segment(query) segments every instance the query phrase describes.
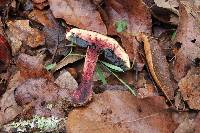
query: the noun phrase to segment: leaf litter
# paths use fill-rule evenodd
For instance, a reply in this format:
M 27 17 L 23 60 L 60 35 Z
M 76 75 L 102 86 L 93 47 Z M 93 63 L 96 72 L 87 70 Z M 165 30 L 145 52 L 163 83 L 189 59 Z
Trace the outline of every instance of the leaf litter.
M 51 130 L 49 124 L 55 125 L 54 120 L 49 120 L 49 118 L 68 119 L 64 128 L 62 125 L 62 132 L 154 132 L 158 133 L 169 132 L 174 132 L 178 133 L 187 132 L 199 132 L 199 65 L 199 6 L 198 0 L 190 1 L 181 0 L 179 1 L 138 0 L 132 1 L 112 0 L 108 1 L 100 0 L 82 0 L 78 1 L 66 0 L 44 0 L 10 1 L 0 0 L 0 16 L 1 20 L 0 34 L 6 39 L 0 45 L 0 58 L 2 70 L 0 76 L 0 86 L 5 89 L 1 90 L 0 107 L 0 125 L 6 127 L 12 123 L 19 122 L 23 125 L 29 120 L 33 119 L 42 120 L 39 125 L 52 131 L 60 131 L 59 129 Z M 124 70 L 123 63 L 110 49 L 98 51 L 98 67 L 96 73 L 88 73 L 90 81 L 85 84 L 81 84 L 83 69 L 83 60 L 80 60 L 90 55 L 82 48 L 92 49 L 95 50 L 100 44 L 105 48 L 111 47 L 112 43 L 109 44 L 110 39 L 106 40 L 107 36 L 115 40 L 128 56 L 131 63 L 128 69 Z M 74 108 L 72 96 L 74 92 L 79 86 L 83 88 L 91 87 L 91 95 L 94 95 L 89 103 L 84 103 L 82 108 Z M 84 30 L 84 34 L 73 34 L 75 40 L 73 45 L 64 37 L 73 28 Z M 141 40 L 141 34 L 149 38 L 153 39 L 155 43 L 150 41 L 149 53 L 141 43 L 146 44 L 146 42 Z M 90 65 L 92 65 L 91 60 L 84 60 Z M 182 118 L 185 114 L 191 116 Z M 84 91 L 80 95 L 87 95 Z M 88 67 L 88 72 L 93 67 Z M 7 47 L 7 44 L 11 46 L 11 48 Z M 74 47 L 76 43 L 79 47 Z M 133 96 L 130 92 L 137 95 Z M 162 97 L 166 91 L 165 97 Z M 170 97 L 167 101 L 166 97 Z M 34 131 L 34 129 L 26 131 Z

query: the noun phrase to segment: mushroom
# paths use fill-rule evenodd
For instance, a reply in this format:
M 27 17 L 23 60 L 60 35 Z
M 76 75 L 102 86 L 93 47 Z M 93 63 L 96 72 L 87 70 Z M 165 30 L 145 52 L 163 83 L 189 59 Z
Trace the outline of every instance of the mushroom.
M 130 68 L 130 63 L 129 58 L 127 54 L 117 41 L 112 38 L 106 36 L 98 33 L 96 32 L 84 30 L 76 28 L 72 28 L 66 35 L 66 38 L 70 41 L 75 43 L 79 46 L 86 48 L 87 46 L 87 49 L 84 66 L 82 76 L 81 82 L 79 86 L 75 92 L 73 92 L 72 97 L 72 104 L 77 105 L 83 105 L 89 101 L 91 100 L 93 91 L 92 90 L 92 79 L 96 64 L 99 54 L 103 51 L 109 55 L 114 52 L 113 57 L 110 56 L 110 58 L 116 59 L 122 62 L 123 62 L 123 69 L 126 70 Z

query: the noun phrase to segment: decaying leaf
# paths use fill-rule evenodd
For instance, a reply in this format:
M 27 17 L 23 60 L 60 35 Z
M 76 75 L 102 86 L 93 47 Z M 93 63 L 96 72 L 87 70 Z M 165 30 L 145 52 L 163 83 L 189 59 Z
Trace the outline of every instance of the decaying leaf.
M 139 58 L 138 51 L 138 47 L 139 45 L 134 36 L 141 32 L 150 33 L 151 33 L 151 16 L 149 11 L 147 7 L 142 0 L 131 0 L 133 1 L 125 0 L 108 0 L 110 1 L 105 1 L 106 6 L 105 10 L 108 16 L 109 25 L 108 26 L 108 34 L 111 35 L 117 35 L 121 38 L 122 44 L 129 56 L 132 62 L 135 58 L 137 62 L 142 62 Z M 116 23 L 120 21 L 124 21 L 127 22 L 126 25 L 127 28 L 122 32 L 118 32 L 116 28 Z
M 33 48 L 40 46 L 45 44 L 45 41 L 44 34 L 37 29 L 31 28 L 29 25 L 29 20 L 17 20 L 13 21 L 9 21 L 7 24 L 8 28 L 8 30 L 6 31 L 11 41 L 11 43 L 12 51 L 14 55 L 18 52 L 20 48 L 23 43 Z
M 64 109 L 61 107 L 64 105 L 64 101 L 67 100 L 69 100 L 69 94 L 66 89 L 62 89 L 60 88 L 54 83 L 43 78 L 31 78 L 27 80 L 22 84 L 20 85 L 15 89 L 15 99 L 17 103 L 25 109 L 24 112 L 27 112 L 31 109 L 32 114 L 31 115 L 47 116 L 64 117 Z M 31 108 L 27 108 L 28 104 L 31 104 L 32 108 Z
M 178 10 L 179 4 L 177 0 L 167 0 L 169 1 L 161 0 L 154 0 L 155 4 L 150 7 L 150 8 L 152 12 L 152 14 L 155 18 L 164 23 L 175 25 L 178 25 L 179 19 L 179 14 Z
M 69 55 L 64 58 L 59 62 L 56 64 L 54 71 L 56 71 L 71 63 L 73 63 L 84 58 L 84 57 L 78 54 L 71 54 L 73 55 Z
M 167 62 L 166 58 L 162 52 L 162 51 L 159 45 L 157 40 L 152 38 L 148 39 L 148 37 L 144 35 L 142 35 L 142 39 L 144 44 L 144 48 L 145 54 L 146 59 L 149 70 L 154 80 L 159 87 L 163 92 L 168 99 L 169 100 L 174 98 L 174 91 L 175 89 L 173 85 L 173 81 L 171 79 L 169 68 L 169 66 Z
M 185 77 L 180 80 L 179 84 L 178 84 L 180 89 L 179 90 L 181 93 L 183 97 L 183 98 L 188 104 L 191 109 L 198 109 L 199 111 L 200 107 L 200 68 L 196 67 L 198 68 L 193 68 L 190 70 L 189 71 Z
M 39 4 L 37 3 L 42 3 L 46 1 L 47 0 L 32 0 L 33 2 Z
M 51 9 L 53 13 L 56 18 L 63 18 L 68 24 L 73 25 L 82 29 L 85 29 L 99 32 L 103 34 L 107 34 L 107 30 L 106 27 L 103 22 L 98 11 L 96 9 L 95 5 L 92 4 L 90 0 L 81 0 L 77 1 L 73 0 L 48 0 L 50 5 L 50 9 Z
M 25 54 L 21 54 L 18 56 L 17 65 L 20 70 L 20 75 L 26 79 L 29 78 L 34 78 L 43 77 L 50 80 L 53 79 L 52 75 L 46 70 L 44 69 L 41 59 L 39 57 L 27 55 Z
M 175 41 L 175 46 L 178 45 L 179 47 L 179 51 L 174 53 L 176 58 L 174 66 L 173 74 L 174 72 L 174 78 L 178 81 L 186 75 L 188 71 L 192 64 L 192 63 L 195 59 L 200 57 L 200 25 L 199 16 L 197 12 L 196 13 L 196 8 L 193 8 L 193 5 L 188 1 L 181 1 L 179 7 L 180 16 L 180 20 L 177 31 Z
M 7 91 L 6 92 L 2 97 L 0 101 L 0 109 L 1 107 L 0 114 L 0 126 L 3 126 L 1 125 L 7 123 L 11 121 L 18 115 L 22 112 L 22 108 L 16 103 L 14 95 L 14 89 L 11 89 Z
M 153 97 L 142 99 L 138 99 L 130 94 L 129 92 L 125 91 L 105 91 L 104 93 L 100 94 L 94 96 L 93 102 L 84 108 L 78 108 L 69 113 L 67 121 L 66 126 L 67 131 L 71 133 L 76 133 L 80 132 L 85 133 L 104 132 L 111 133 L 115 132 L 116 133 L 128 133 L 132 132 L 137 133 L 169 133 L 174 131 L 177 126 L 172 119 L 171 113 L 166 110 L 166 106 L 165 101 L 162 97 Z
M 55 18 L 52 13 L 50 9 L 45 11 L 36 10 L 36 9 L 29 14 L 29 18 L 41 24 L 41 29 L 44 33 L 45 39 L 45 44 L 47 45 L 48 51 L 54 55 L 55 58 L 58 55 L 64 55 L 68 49 L 66 46 L 67 41 L 65 39 L 65 30 L 59 23 Z
M 65 71 L 61 71 L 58 77 L 55 81 L 56 84 L 61 88 L 67 88 L 71 89 L 67 91 L 73 92 L 72 91 L 78 88 L 78 83 L 77 82 L 72 76 L 69 72 L 64 70 Z
M 177 9 L 176 9 L 179 5 L 178 1 L 176 0 L 167 0 L 169 1 L 161 0 L 154 0 L 155 4 L 159 7 L 165 8 L 170 10 L 174 12 L 174 13 L 178 15 L 179 14 Z
M 54 83 L 52 75 L 47 72 L 44 68 L 39 58 L 38 58 L 24 54 L 20 54 L 17 63 L 18 68 L 19 66 L 20 72 L 19 74 L 18 72 L 18 77 L 22 77 L 22 80 L 18 80 L 17 85 L 16 84 L 12 84 L 11 88 L 15 88 L 15 99 L 18 104 L 18 105 L 22 106 L 24 110 L 23 113 L 31 112 L 31 115 L 35 114 L 43 116 L 53 116 L 64 117 L 64 110 L 63 106 L 67 107 L 69 103 L 65 101 L 69 101 L 69 93 L 70 93 L 67 87 L 71 87 L 70 86 L 66 86 L 61 83 L 62 82 L 61 77 L 58 78 L 59 82 Z M 70 79 L 66 79 L 64 80 L 68 80 L 72 81 Z M 61 88 L 63 85 L 65 88 Z M 12 80 L 17 81 L 13 79 L 12 79 Z M 61 87 L 57 86 L 60 85 Z M 57 83 L 58 85 L 55 84 Z

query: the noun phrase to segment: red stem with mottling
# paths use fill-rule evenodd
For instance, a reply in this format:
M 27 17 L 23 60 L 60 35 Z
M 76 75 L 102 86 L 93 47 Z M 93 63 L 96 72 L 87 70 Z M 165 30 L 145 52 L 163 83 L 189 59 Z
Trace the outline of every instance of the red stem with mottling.
M 99 54 L 99 49 L 97 48 L 92 48 L 88 47 L 86 55 L 85 60 L 83 71 L 82 78 L 81 82 L 77 90 L 74 92 L 72 96 L 73 104 L 76 104 L 81 105 L 89 101 L 92 97 L 92 92 L 93 94 L 92 87 L 92 80 L 96 65 L 96 63 L 98 59 Z

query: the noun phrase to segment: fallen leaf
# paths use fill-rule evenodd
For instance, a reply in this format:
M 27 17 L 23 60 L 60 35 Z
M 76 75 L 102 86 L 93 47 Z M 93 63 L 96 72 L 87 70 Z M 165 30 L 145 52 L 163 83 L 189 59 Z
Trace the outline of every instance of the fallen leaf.
M 88 0 L 81 0 L 77 1 L 71 0 L 48 0 L 49 2 L 50 8 L 56 18 L 63 18 L 68 24 L 73 25 L 82 29 L 90 30 L 99 32 L 103 34 L 107 34 L 106 26 L 104 24 L 99 13 L 96 9 L 95 5 L 90 2 L 92 1 Z
M 66 47 L 67 40 L 66 42 L 65 35 L 66 29 L 62 27 L 53 15 L 50 9 L 48 10 L 42 11 L 38 10 L 34 10 L 29 14 L 29 18 L 39 23 L 43 26 L 41 30 L 44 32 L 45 39 L 45 43 L 47 46 L 47 47 L 51 54 L 53 54 L 55 58 L 58 55 L 62 55 L 66 54 L 66 51 L 69 50 L 67 46 Z
M 198 113 L 197 117 L 195 119 L 195 133 L 199 133 L 200 131 L 199 122 L 200 124 L 200 113 Z
M 175 59 L 174 66 L 173 70 L 174 78 L 178 81 L 186 75 L 192 64 L 193 60 L 194 60 L 199 57 L 200 57 L 200 37 L 199 28 L 200 30 L 199 23 L 199 17 L 197 13 L 196 12 L 195 8 L 192 8 L 192 5 L 188 2 L 190 1 L 181 1 L 179 6 L 180 18 L 175 40 L 175 45 L 179 44 L 179 51 L 174 53 L 176 58 Z
M 26 54 L 23 54 L 23 53 L 19 55 L 18 58 L 17 62 L 17 66 L 20 70 L 20 74 L 23 78 L 27 79 L 30 78 L 34 78 L 43 77 L 50 80 L 53 79 L 52 75 L 45 69 L 44 68 L 42 62 L 40 58 L 35 56 L 31 56 Z
M 142 39 L 144 44 L 144 48 L 147 65 L 152 77 L 158 86 L 162 91 L 165 95 L 169 101 L 174 98 L 174 91 L 176 88 L 176 86 L 175 81 L 174 83 L 170 74 L 169 68 L 169 64 L 167 62 L 166 58 L 161 49 L 159 45 L 159 43 L 156 39 L 152 38 L 148 39 L 148 38 L 144 36 L 146 35 L 142 35 Z
M 88 105 L 87 107 L 83 108 L 79 108 L 75 109 L 69 113 L 67 121 L 66 126 L 67 131 L 71 133 L 80 133 L 78 132 L 87 133 L 91 133 L 95 132 L 102 133 L 100 132 L 114 133 L 112 132 L 119 133 L 128 133 L 132 132 L 137 133 L 166 133 L 173 132 L 177 126 L 172 119 L 171 113 L 166 110 L 166 106 L 165 101 L 162 97 L 154 97 L 142 99 L 138 99 L 126 91 L 105 91 L 105 92 L 94 96 L 93 102 Z
M 108 26 L 108 34 L 111 35 L 117 35 L 121 38 L 122 44 L 128 54 L 131 61 L 135 60 L 136 58 L 136 62 L 141 62 L 141 60 L 139 60 L 138 49 L 139 44 L 138 43 L 135 38 L 136 35 L 141 32 L 149 33 L 150 35 L 151 31 L 151 16 L 149 11 L 147 7 L 143 2 L 142 0 L 137 0 L 131 1 L 125 0 L 127 1 L 121 0 L 110 0 L 105 2 L 106 6 L 105 10 L 108 16 L 109 25 Z M 128 27 L 122 31 L 124 32 L 118 32 L 118 27 L 115 25 L 119 22 L 126 22 L 126 27 Z
M 7 123 L 11 121 L 18 115 L 22 112 L 22 108 L 16 103 L 14 95 L 14 89 L 9 89 L 11 90 L 6 91 L 4 95 L 2 97 L 0 101 L 0 109 L 1 107 L 0 114 L 0 125 Z
M 38 4 L 41 3 L 45 2 L 47 0 L 32 0 L 33 2 Z
M 34 110 L 31 112 L 33 113 L 32 115 L 46 116 L 64 117 L 64 109 L 61 107 L 64 105 L 64 101 L 67 100 L 69 100 L 69 94 L 66 89 L 62 89 L 60 88 L 54 83 L 53 82 L 43 78 L 30 78 L 24 82 L 15 89 L 15 99 L 18 104 L 24 108 L 24 112 L 28 111 L 29 109 L 29 107 L 27 110 L 26 107 L 28 104 L 32 104 L 31 106 L 34 108 L 30 108 L 30 109 Z M 68 105 L 64 106 L 67 107 L 67 106 Z
M 9 89 L 13 89 L 20 85 L 20 84 L 26 80 L 22 75 L 21 77 L 20 71 L 17 71 L 16 73 L 12 75 L 8 83 L 7 89 L 8 88 Z
M 178 15 L 179 13 L 177 8 L 179 5 L 178 1 L 176 0 L 167 0 L 169 1 L 161 0 L 154 0 L 155 4 L 159 7 L 165 8 L 168 9 Z
M 56 64 L 54 71 L 56 71 L 71 63 L 73 63 L 84 58 L 85 57 L 77 54 L 71 54 L 73 55 L 69 55 L 64 58 L 59 62 Z
M 49 6 L 49 4 L 47 0 L 42 3 L 40 3 L 36 4 L 35 2 L 34 6 L 40 10 L 43 10 L 44 8 Z
M 198 68 L 193 68 L 190 70 L 189 71 L 185 77 L 180 80 L 178 84 L 179 86 L 179 91 L 180 91 L 184 101 L 186 101 L 191 109 L 196 109 L 200 110 L 200 68 L 196 67 Z
M 23 107 L 23 117 L 35 115 L 48 116 L 53 116 L 64 117 L 65 113 L 64 114 L 64 110 L 68 107 L 70 99 L 69 95 L 70 91 L 69 92 L 71 86 L 66 85 L 66 81 L 64 81 L 63 77 L 59 77 L 58 80 L 60 80 L 55 82 L 54 84 L 54 79 L 52 75 L 47 71 L 43 67 L 41 59 L 35 56 L 31 56 L 24 54 L 20 54 L 18 58 L 17 65 L 19 69 L 19 73 L 18 71 L 12 78 L 9 84 L 10 88 L 16 89 L 15 90 L 15 99 L 18 104 L 19 105 Z M 64 88 L 59 87 L 56 83 L 63 87 L 64 85 Z M 72 83 L 72 81 L 70 81 L 68 76 L 68 80 Z
M 31 28 L 29 25 L 29 20 L 13 20 L 15 21 L 11 21 L 7 22 L 8 30 L 6 32 L 11 41 L 11 43 L 12 51 L 14 55 L 18 52 L 22 44 L 23 43 L 33 48 L 35 48 L 41 45 L 44 45 L 45 43 L 45 39 L 43 33 L 41 32 L 37 29 Z
M 71 92 L 77 89 L 78 87 L 78 83 L 76 81 L 68 71 L 64 70 L 62 71 L 61 71 L 59 75 L 55 81 L 56 84 L 61 88 L 69 88 L 70 89 L 69 92 Z
M 190 118 L 186 119 L 178 126 L 178 128 L 173 132 L 176 133 L 194 133 L 195 129 L 195 124 L 194 119 L 188 119 Z
M 152 80 L 148 78 L 148 74 L 149 75 L 146 71 L 143 71 L 139 73 L 137 79 L 137 80 L 135 84 L 135 89 L 136 87 L 138 94 L 137 92 L 137 96 L 138 98 L 142 98 L 154 96 L 158 96 L 159 94 L 157 89 L 155 85 Z
M 152 16 L 161 22 L 172 25 L 178 25 L 179 19 L 179 13 L 177 12 L 178 10 L 176 12 L 167 8 L 157 7 L 159 6 L 153 5 L 155 6 L 151 7 L 152 12 Z
M 181 112 L 177 113 L 174 113 L 178 116 L 176 116 L 177 118 L 175 119 L 178 119 L 179 126 L 177 128 L 174 132 L 175 133 L 198 133 L 198 131 L 196 129 L 198 128 L 197 125 L 199 126 L 198 119 L 199 119 L 197 113 L 193 112 L 187 113 L 189 112 L 180 113 Z

